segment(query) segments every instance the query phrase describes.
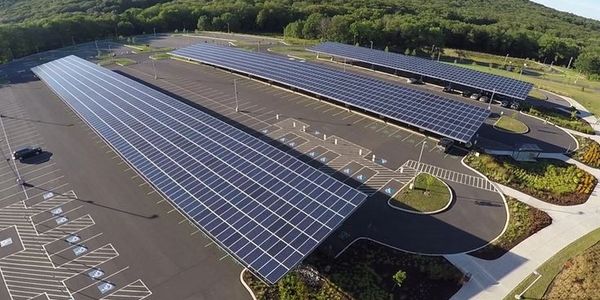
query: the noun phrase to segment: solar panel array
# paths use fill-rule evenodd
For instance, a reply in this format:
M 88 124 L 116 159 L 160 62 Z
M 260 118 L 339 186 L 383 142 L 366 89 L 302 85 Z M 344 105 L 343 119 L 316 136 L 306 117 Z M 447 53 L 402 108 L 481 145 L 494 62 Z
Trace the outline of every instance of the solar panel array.
M 74 56 L 69 56 L 32 69 L 51 89 L 175 206 L 243 264 L 270 283 L 275 283 L 307 255 L 365 200 L 366 195 L 342 183 L 272 146 L 218 119 L 137 82 Z
M 211 44 L 197 44 L 174 51 L 170 54 L 181 57 L 232 70 L 279 83 L 356 107 L 432 132 L 466 143 L 470 141 L 489 114 L 487 110 L 468 104 L 368 77 L 315 64 L 290 60 L 281 56 L 250 52 L 230 47 L 219 46 Z
M 461 67 L 435 61 L 417 57 L 408 56 L 396 53 L 349 45 L 331 42 L 325 42 L 308 49 L 310 51 L 384 67 L 437 79 L 489 92 L 495 91 L 495 93 L 518 99 L 525 100 L 534 85 L 529 83 L 514 79 L 481 72 Z

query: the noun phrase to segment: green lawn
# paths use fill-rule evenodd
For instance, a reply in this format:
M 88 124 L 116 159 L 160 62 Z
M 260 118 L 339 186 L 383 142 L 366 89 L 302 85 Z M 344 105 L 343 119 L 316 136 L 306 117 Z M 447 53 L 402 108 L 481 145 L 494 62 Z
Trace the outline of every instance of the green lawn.
M 527 59 L 508 57 L 485 53 L 466 50 L 452 49 L 444 49 L 441 59 L 445 61 L 452 61 L 456 60 L 458 63 L 467 64 L 475 62 L 477 64 L 488 66 L 490 64 L 498 66 L 499 65 L 512 65 L 513 67 L 522 66 L 527 63 L 529 69 L 539 70 L 543 69 L 541 65 Z
M 484 72 L 521 80 L 532 83 L 535 87 L 553 92 L 565 96 L 573 98 L 597 116 L 600 116 L 600 101 L 597 96 L 600 85 L 597 81 L 590 81 L 577 76 L 577 84 L 575 84 L 575 80 L 567 75 L 563 75 L 542 73 L 541 75 L 530 75 L 524 74 L 521 76 L 517 73 L 487 66 L 468 64 L 455 64 L 455 65 Z
M 171 55 L 170 55 L 166 53 L 157 53 L 150 56 L 149 57 L 150 59 L 157 60 L 162 60 L 171 58 Z
M 528 126 L 522 122 L 512 117 L 506 116 L 501 116 L 498 120 L 494 125 L 495 128 L 513 133 L 523 134 L 528 132 L 529 130 Z
M 564 248 L 553 256 L 538 268 L 537 271 L 543 276 L 523 295 L 524 299 L 543 299 L 550 285 L 558 273 L 562 270 L 565 263 L 574 257 L 582 253 L 587 249 L 600 242 L 600 227 L 590 233 L 575 241 Z M 531 274 L 503 299 L 508 300 L 513 300 L 515 295 L 522 292 L 528 285 L 532 283 L 537 276 L 532 274 Z M 594 299 L 592 298 L 597 295 L 590 295 L 590 299 Z M 590 275 L 596 276 L 599 274 L 591 274 Z
M 112 64 L 116 64 L 121 66 L 125 66 L 135 64 L 136 62 L 137 61 L 127 58 L 105 58 L 107 59 L 103 59 L 98 62 L 101 66 L 111 65 Z
M 535 233 L 551 224 L 552 220 L 548 214 L 534 207 L 530 206 L 511 197 L 505 196 L 507 203 L 510 216 L 508 225 L 505 231 L 497 240 L 483 248 L 468 254 L 481 258 L 491 260 L 497 259 L 524 240 Z
M 280 46 L 270 47 L 270 48 L 272 52 L 302 58 L 308 60 L 312 60 L 316 59 L 316 55 L 312 52 L 306 51 L 304 46 L 288 46 L 282 45 Z
M 389 203 L 395 206 L 401 208 L 418 212 L 433 212 L 444 208 L 448 204 L 451 199 L 451 193 L 448 187 L 439 179 L 427 173 L 421 173 L 414 178 L 414 188 L 410 190 L 408 186 L 406 186 L 395 195 Z
M 174 49 L 172 48 L 160 48 L 152 47 L 148 45 L 144 44 L 134 44 L 136 45 L 129 44 L 125 44 L 124 46 L 135 50 L 138 52 L 166 52 L 171 51 Z

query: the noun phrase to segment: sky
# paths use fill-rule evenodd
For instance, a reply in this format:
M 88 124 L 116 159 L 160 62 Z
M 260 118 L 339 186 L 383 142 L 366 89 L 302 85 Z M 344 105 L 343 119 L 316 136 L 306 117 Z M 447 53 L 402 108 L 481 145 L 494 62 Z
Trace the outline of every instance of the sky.
M 598 20 L 600 20 L 600 0 L 531 0 L 533 1 L 558 10 L 563 11 L 569 12 L 577 15 L 586 17 Z

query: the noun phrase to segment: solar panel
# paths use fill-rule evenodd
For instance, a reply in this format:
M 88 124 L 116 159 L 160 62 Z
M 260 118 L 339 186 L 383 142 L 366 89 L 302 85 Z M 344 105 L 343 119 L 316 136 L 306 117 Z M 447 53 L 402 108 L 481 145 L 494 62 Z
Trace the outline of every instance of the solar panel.
M 525 100 L 534 85 L 529 83 L 514 79 L 481 72 L 436 61 L 389 52 L 361 47 L 331 42 L 325 42 L 308 49 L 310 51 L 375 65 L 437 79 L 460 85 L 495 93 L 522 100 Z
M 487 110 L 468 104 L 368 77 L 315 64 L 290 60 L 281 56 L 250 52 L 234 48 L 207 44 L 199 44 L 173 51 L 173 55 L 236 71 L 282 84 L 387 117 L 400 122 L 466 143 L 470 141 L 489 114 Z
M 275 283 L 306 256 L 352 213 L 365 200 L 366 195 L 340 182 L 261 140 L 218 119 L 137 82 L 74 56 L 69 56 L 32 69 L 51 89 L 175 206 L 233 256 L 269 283 Z

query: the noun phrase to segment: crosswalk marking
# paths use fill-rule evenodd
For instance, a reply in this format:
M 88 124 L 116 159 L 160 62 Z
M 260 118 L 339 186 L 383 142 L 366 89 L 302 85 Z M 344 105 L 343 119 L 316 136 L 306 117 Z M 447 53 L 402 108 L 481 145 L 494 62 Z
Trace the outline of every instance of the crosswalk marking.
M 453 182 L 470 186 L 484 190 L 495 192 L 497 191 L 493 184 L 485 178 L 470 175 L 454 171 L 423 163 L 418 162 L 413 160 L 409 160 L 401 167 L 407 168 L 411 168 L 423 172 L 429 173 L 439 178 Z

